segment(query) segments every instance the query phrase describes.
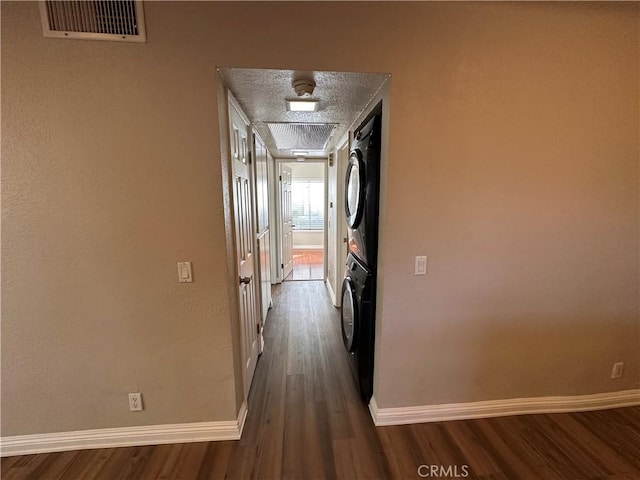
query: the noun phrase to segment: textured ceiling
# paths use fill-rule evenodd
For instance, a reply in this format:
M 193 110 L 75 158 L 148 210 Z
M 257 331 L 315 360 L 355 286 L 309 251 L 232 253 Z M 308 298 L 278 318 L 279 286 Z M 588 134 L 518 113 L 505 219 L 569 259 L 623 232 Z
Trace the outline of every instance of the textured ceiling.
M 301 72 L 290 70 L 219 68 L 220 75 L 264 140 L 272 154 L 277 157 L 293 157 L 291 149 L 322 150 L 317 152 L 318 156 L 325 155 L 327 150 L 335 146 L 333 143 L 343 136 L 349 126 L 364 109 L 389 77 L 388 74 L 336 72 Z M 314 78 L 316 85 L 314 93 L 309 99 L 319 100 L 319 109 L 315 112 L 290 112 L 286 110 L 285 99 L 298 99 L 291 85 L 293 78 Z M 266 124 L 294 124 L 288 127 L 280 126 L 271 128 Z M 318 124 L 329 124 L 329 127 L 323 127 Z M 320 134 L 326 135 L 323 143 Z M 278 143 L 272 132 L 278 137 Z

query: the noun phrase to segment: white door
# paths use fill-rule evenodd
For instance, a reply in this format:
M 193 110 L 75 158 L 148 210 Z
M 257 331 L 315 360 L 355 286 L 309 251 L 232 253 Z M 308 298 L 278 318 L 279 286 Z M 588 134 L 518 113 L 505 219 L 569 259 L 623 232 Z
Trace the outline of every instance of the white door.
M 252 211 L 251 172 L 249 156 L 248 125 L 231 101 L 229 106 L 230 120 L 230 137 L 233 184 L 233 193 L 236 252 L 238 279 L 239 312 L 241 336 L 241 352 L 243 364 L 243 379 L 245 396 L 248 396 L 249 391 L 259 355 L 260 333 L 258 306 L 256 295 L 256 282 L 254 272 L 254 234 Z
M 282 223 L 282 256 L 283 280 L 291 274 L 293 269 L 293 234 L 292 230 L 294 226 L 292 223 L 292 172 L 291 168 L 281 164 L 281 175 L 280 173 L 281 187 Z

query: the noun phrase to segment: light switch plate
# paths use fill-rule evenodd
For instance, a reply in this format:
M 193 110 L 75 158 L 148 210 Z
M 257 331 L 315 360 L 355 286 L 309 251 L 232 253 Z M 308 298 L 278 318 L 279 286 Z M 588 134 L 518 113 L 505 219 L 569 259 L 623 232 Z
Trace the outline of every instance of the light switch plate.
M 192 275 L 191 262 L 178 262 L 177 266 L 178 268 L 178 283 L 185 283 L 192 282 Z
M 614 379 L 621 378 L 623 373 L 624 363 L 622 362 L 616 362 L 618 363 L 614 363 L 612 370 L 611 378 Z
M 417 275 L 427 275 L 427 264 L 428 266 L 427 256 L 416 256 L 415 259 L 415 270 L 414 274 Z

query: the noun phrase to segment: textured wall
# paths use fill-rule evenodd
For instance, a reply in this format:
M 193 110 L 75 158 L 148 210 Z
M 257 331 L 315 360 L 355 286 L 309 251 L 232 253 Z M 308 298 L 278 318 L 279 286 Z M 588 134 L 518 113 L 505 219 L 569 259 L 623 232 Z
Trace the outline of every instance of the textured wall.
M 381 406 L 390 407 L 522 397 L 585 394 L 636 388 L 640 385 L 639 250 L 639 30 L 638 5 L 524 5 L 442 7 L 442 15 L 414 16 L 402 22 L 404 34 L 416 42 L 403 44 L 412 68 L 393 70 L 389 155 L 383 246 L 383 292 L 375 396 Z M 429 276 L 413 277 L 413 255 L 429 255 Z M 611 380 L 612 363 L 624 360 L 627 370 L 623 379 Z
M 148 42 L 142 45 L 43 39 L 36 3 L 2 3 L 2 435 L 129 425 L 234 419 L 238 406 L 233 360 L 232 295 L 228 285 L 218 131 L 215 66 L 391 72 L 389 147 L 382 218 L 381 283 L 375 393 L 380 408 L 529 396 L 591 393 L 639 387 L 639 236 L 638 5 L 582 4 L 348 3 L 146 2 Z M 194 284 L 177 285 L 175 261 L 194 261 Z M 140 389 L 148 406 L 141 415 L 127 412 L 126 392 Z M 429 254 L 430 276 L 413 277 L 413 255 Z M 612 362 L 626 361 L 625 377 L 613 382 L 609 377 Z M 312 24 L 294 22 L 312 12 Z
M 151 42 L 142 45 L 43 39 L 38 20 L 38 4 L 34 2 L 2 4 L 2 435 L 8 435 L 121 426 L 236 419 L 237 408 L 234 387 L 222 204 L 214 69 L 185 58 Z M 192 260 L 194 283 L 178 285 L 176 261 Z M 127 392 L 142 391 L 146 411 L 129 413 Z M 149 7 L 149 25 L 158 26 Z

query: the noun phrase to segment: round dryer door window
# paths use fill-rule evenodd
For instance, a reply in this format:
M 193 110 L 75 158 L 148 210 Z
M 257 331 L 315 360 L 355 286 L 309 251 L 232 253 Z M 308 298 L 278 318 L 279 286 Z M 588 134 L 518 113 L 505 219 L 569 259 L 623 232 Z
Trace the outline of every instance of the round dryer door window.
M 364 193 L 365 187 L 365 176 L 364 165 L 362 159 L 362 155 L 359 150 L 355 150 L 350 154 L 345 181 L 345 201 L 346 215 L 348 226 L 352 229 L 356 229 L 360 222 L 363 214 L 365 197 Z
M 344 279 L 342 290 L 341 323 L 343 342 L 348 352 L 354 352 L 356 347 L 357 321 L 357 303 L 352 280 L 348 277 Z

